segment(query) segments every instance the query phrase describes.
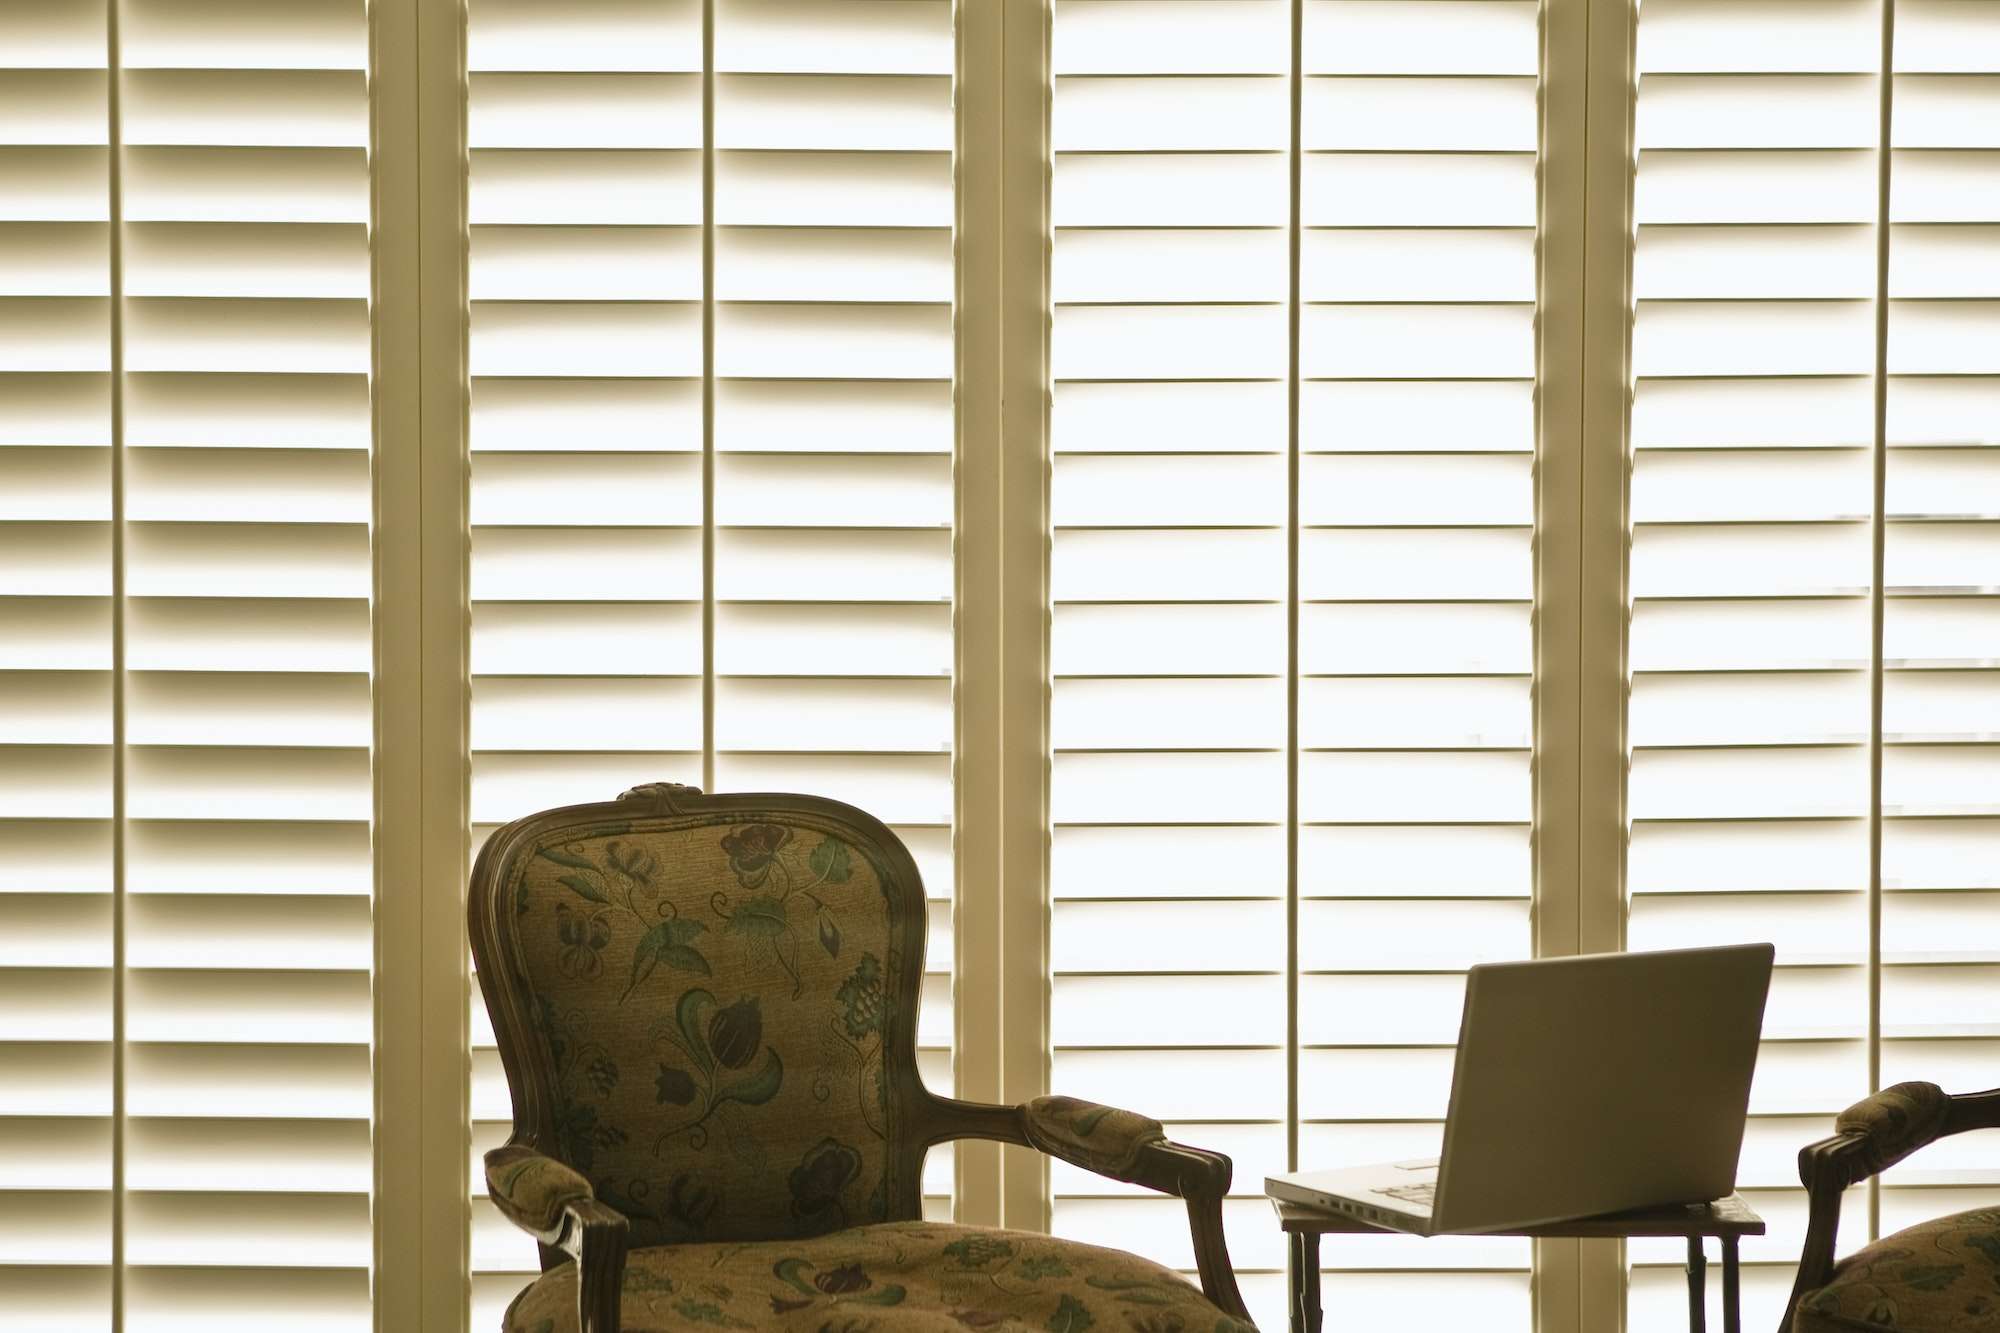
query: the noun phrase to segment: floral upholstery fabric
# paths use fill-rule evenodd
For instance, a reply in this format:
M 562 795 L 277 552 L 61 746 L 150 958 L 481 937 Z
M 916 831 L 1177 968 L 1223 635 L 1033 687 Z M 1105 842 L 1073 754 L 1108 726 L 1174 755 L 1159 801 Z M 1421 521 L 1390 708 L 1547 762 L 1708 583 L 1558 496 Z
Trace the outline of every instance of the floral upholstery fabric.
M 499 901 L 509 904 L 532 1015 L 553 1065 L 560 1157 L 588 1180 L 595 1197 L 630 1219 L 632 1245 L 808 1236 L 885 1218 L 901 1168 L 884 1144 L 897 1136 L 882 1047 L 906 961 L 895 946 L 897 904 L 883 889 L 883 874 L 833 826 L 821 829 L 803 814 L 782 822 L 643 817 L 553 833 L 520 860 Z
M 489 1151 L 484 1160 L 490 1200 L 509 1221 L 533 1233 L 553 1230 L 567 1204 L 593 1197 L 588 1181 L 563 1164 L 521 1145 L 508 1145 Z
M 1964 1212 L 1926 1222 L 1880 1240 L 1840 1262 L 1826 1286 L 1803 1297 L 1795 1314 L 1794 1333 L 1885 1333 L 2000 1333 L 2000 1208 Z
M 809 1333 L 924 1333 L 960 1329 L 1075 1333 L 1256 1333 L 1252 1326 L 1224 1314 L 1178 1274 L 1129 1254 L 1036 1234 L 923 1222 L 898 1222 L 848 1229 L 797 1242 L 663 1246 L 630 1253 L 624 1278 L 621 1321 L 623 1333 L 660 1333 L 697 1329 L 797 1329 Z M 565 1264 L 543 1275 L 517 1299 L 505 1318 L 504 1333 L 577 1333 L 575 1266 Z
M 1041 1096 L 1024 1104 L 1027 1137 L 1038 1150 L 1098 1173 L 1124 1177 L 1131 1171 L 1143 1147 L 1166 1140 L 1162 1126 L 1156 1121 L 1135 1113 L 1065 1096 Z
M 1837 1133 L 1860 1133 L 1867 1136 L 1867 1174 L 1876 1174 L 1937 1138 L 1952 1099 L 1935 1085 L 1923 1082 L 1904 1082 L 1882 1090 L 1848 1108 L 1837 1117 L 1835 1127 Z

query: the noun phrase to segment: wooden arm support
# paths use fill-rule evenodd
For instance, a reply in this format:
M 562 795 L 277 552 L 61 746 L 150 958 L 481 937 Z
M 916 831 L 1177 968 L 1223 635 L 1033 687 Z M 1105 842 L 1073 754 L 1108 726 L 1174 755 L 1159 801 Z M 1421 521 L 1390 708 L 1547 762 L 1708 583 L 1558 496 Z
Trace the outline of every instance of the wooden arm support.
M 567 1204 L 556 1247 L 576 1260 L 579 1326 L 580 1333 L 620 1333 L 620 1300 L 630 1224 L 622 1214 L 592 1198 Z
M 1789 1333 L 1799 1300 L 1829 1282 L 1833 1269 L 1841 1200 L 1845 1190 L 1882 1172 L 1936 1140 L 1971 1129 L 2000 1127 L 2000 1089 L 1976 1094 L 1948 1095 L 1932 1084 L 1915 1082 L 1895 1085 L 1849 1107 L 1836 1120 L 1836 1134 L 1801 1148 L 1798 1158 L 1800 1178 L 1809 1195 L 1808 1227 L 1795 1286 L 1786 1306 L 1780 1333 Z
M 1167 1141 L 1143 1148 L 1133 1182 L 1185 1200 L 1198 1270 L 1205 1296 L 1227 1313 L 1248 1323 L 1250 1318 L 1238 1288 L 1223 1229 L 1222 1204 L 1231 1183 L 1233 1166 L 1226 1155 Z
M 566 1255 L 576 1263 L 580 1333 L 620 1333 L 620 1297 L 629 1230 L 627 1218 L 595 1198 L 588 1180 L 572 1168 L 525 1143 L 511 1142 L 486 1154 L 485 1162 L 490 1198 L 507 1219 L 536 1237 L 543 1250 L 545 1267 L 561 1261 L 555 1256 Z
M 1185 1202 L 1203 1294 L 1215 1305 L 1240 1320 L 1249 1321 L 1226 1247 L 1221 1208 L 1233 1175 L 1228 1156 L 1156 1138 L 1139 1144 L 1124 1169 L 1109 1169 L 1099 1156 L 1040 1135 L 1030 1138 L 1028 1107 L 987 1105 L 933 1097 L 928 1105 L 926 1145 L 957 1139 L 976 1138 L 1035 1148 L 1096 1173 L 1181 1198 Z M 513 1218 L 549 1250 L 576 1261 L 579 1333 L 620 1333 L 620 1300 L 630 1227 L 625 1216 L 593 1197 L 565 1199 L 546 1229 L 537 1229 L 525 1215 Z M 489 1181 L 500 1163 L 523 1166 L 531 1155 L 512 1147 L 489 1155 Z M 560 1262 L 551 1254 L 545 1262 Z
M 1061 1145 L 1029 1138 L 1026 1107 L 988 1105 L 935 1097 L 931 1101 L 932 1142 L 976 1138 L 1034 1148 L 1095 1173 L 1185 1200 L 1203 1295 L 1229 1315 L 1250 1322 L 1226 1247 L 1221 1208 L 1232 1178 L 1232 1163 L 1226 1155 L 1163 1140 L 1142 1144 L 1129 1170 L 1112 1171 L 1082 1155 L 1063 1151 Z

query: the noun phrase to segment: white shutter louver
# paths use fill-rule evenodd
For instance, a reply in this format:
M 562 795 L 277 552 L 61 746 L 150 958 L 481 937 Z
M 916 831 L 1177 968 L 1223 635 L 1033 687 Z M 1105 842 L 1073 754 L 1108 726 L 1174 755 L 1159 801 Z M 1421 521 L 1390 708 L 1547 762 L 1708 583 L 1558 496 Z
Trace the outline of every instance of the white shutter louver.
M 2000 738 L 2000 195 L 2000 5 L 1988 0 L 1899 0 L 1895 33 L 1887 329 L 1886 473 L 1881 1082 L 1923 1079 L 1960 1092 L 2000 1083 L 2000 1025 L 1993 1000 L 2000 983 Z M 1987 1135 L 1948 1139 L 1884 1175 L 1880 1206 L 1883 1234 L 1940 1214 L 2000 1203 L 2000 1150 Z
M 1871 1084 L 1918 1078 L 1960 1088 L 1989 1085 L 1994 1046 L 1975 999 L 1996 958 L 1976 920 L 1993 909 L 1992 687 L 1993 489 L 1983 462 L 1994 443 L 1993 202 L 1977 185 L 1995 166 L 1992 104 L 2000 5 L 1907 0 L 1897 3 L 1889 288 L 1886 575 L 1878 589 L 1873 565 L 1878 167 L 1883 15 L 1878 0 L 1763 1 L 1647 0 L 1640 13 L 1632 499 L 1630 947 L 1771 938 L 1779 953 L 1740 1180 L 1747 1197 L 1772 1223 L 1769 1237 L 1746 1243 L 1745 1317 L 1773 1321 L 1790 1286 L 1805 1221 L 1793 1155 Z M 1883 1232 L 1990 1197 L 1967 1187 L 2000 1178 L 1992 1153 L 1970 1146 L 1927 1154 L 1891 1177 L 1880 1208 Z M 1884 597 L 1881 1028 L 1870 1026 L 1871 613 Z M 1666 1328 L 1683 1319 L 1676 1252 L 1633 1244 L 1632 1328 Z M 1869 1239 L 1868 1190 L 1849 1196 L 1842 1246 Z
M 1769 938 L 1779 949 L 1738 1185 L 1771 1225 L 1768 1237 L 1745 1242 L 1744 1299 L 1750 1323 L 1776 1321 L 1804 1233 L 1794 1156 L 1799 1146 L 1831 1131 L 1831 1115 L 1867 1091 L 1868 526 L 1877 34 L 1874 3 L 1717 5 L 1696 0 L 1647 0 L 1639 16 L 1631 514 L 1629 946 L 1636 949 Z M 1631 1242 L 1630 1320 L 1635 1333 L 1685 1322 L 1681 1251 L 1670 1244 Z M 1865 1209 L 1850 1213 L 1842 1238 L 1866 1237 Z
M 1053 7 L 1052 506 L 1052 1090 L 1158 1116 L 1172 1135 L 1232 1155 L 1238 1196 L 1224 1206 L 1231 1253 L 1253 1315 L 1282 1319 L 1282 1247 L 1257 1189 L 1263 1173 L 1285 1165 L 1286 447 L 1289 6 L 1269 0 L 1057 0 Z M 1170 1201 L 1053 1163 L 1054 1232 L 1193 1269 L 1184 1211 Z
M 715 16 L 714 767 L 717 790 L 794 790 L 836 797 L 882 818 L 912 850 L 931 896 L 927 978 L 920 1012 L 922 1065 L 930 1087 L 950 1090 L 952 731 L 953 21 L 950 0 L 719 0 Z M 952 1165 L 949 1149 L 925 1162 L 927 1208 L 948 1211 Z
M 103 1328 L 111 1313 L 113 1229 L 121 1218 L 125 1328 L 249 1329 L 308 1309 L 314 1330 L 369 1328 L 369 1158 L 371 994 L 367 27 L 360 3 L 180 5 L 129 0 L 117 9 L 120 68 L 108 74 L 105 8 L 45 3 L 12 7 L 0 48 L 33 72 L 8 70 L 0 157 L 0 307 L 7 310 L 0 420 L 9 537 L 6 729 L 40 750 L 10 766 L 6 912 L 10 1148 L 0 1189 L 25 1191 L 7 1211 L 36 1244 L 6 1243 L 9 1305 L 40 1329 Z M 113 658 L 113 451 L 123 477 L 124 661 Z M 125 697 L 123 886 L 114 882 L 113 690 Z M 114 976 L 113 913 L 123 887 L 126 972 Z M 114 1136 L 123 1134 L 123 1209 L 111 1196 Z M 118 79 L 122 146 L 112 146 L 107 78 Z M 124 1050 L 116 1048 L 111 995 L 124 985 Z M 124 1068 L 124 1123 L 114 1122 L 113 1062 Z
M 66 1331 L 102 1328 L 109 1317 L 112 1210 L 112 957 L 111 754 L 109 274 L 105 17 L 102 9 L 15 6 L 0 17 L 0 471 L 0 822 L 0 1063 L 8 1072 L 0 1093 L 0 1300 L 40 1327 Z
M 1287 1125 L 1287 843 L 1291 68 L 1293 6 L 1261 0 L 1056 0 L 1054 37 L 1053 610 L 1053 1087 L 1168 1118 L 1173 1132 L 1236 1157 L 1230 1243 L 1253 1315 L 1283 1323 L 1283 1251 L 1259 1189 L 1296 1132 L 1302 1165 L 1434 1153 L 1466 964 L 1528 953 L 1529 652 L 1537 33 L 1536 4 L 1301 0 L 1297 520 L 1299 1123 Z M 1528 1320 L 1525 1243 L 1476 1239 L 1416 1243 L 1376 1237 L 1325 1244 L 1330 1308 L 1408 1310 L 1407 1270 L 1423 1268 L 1423 1308 Z M 1055 1229 L 1191 1266 L 1179 1209 L 1057 1166 Z
M 702 781 L 706 760 L 716 791 L 795 790 L 835 796 L 884 818 L 912 848 L 934 899 L 922 1039 L 929 1081 L 949 1088 L 952 399 L 952 28 L 947 0 L 723 0 L 714 11 L 714 125 L 703 132 L 703 10 L 690 2 L 639 10 L 610 0 L 554 8 L 518 0 L 473 0 L 470 10 L 474 837 L 535 808 L 608 797 L 641 780 Z M 480 1201 L 474 1219 L 475 1323 L 492 1320 L 535 1263 L 533 1244 Z M 475 998 L 475 1156 L 506 1136 L 510 1106 L 481 1003 Z M 950 1156 L 938 1151 L 927 1165 L 927 1208 L 949 1208 Z M 704 213 L 712 218 L 713 271 L 704 271 Z M 705 291 L 713 325 L 712 357 L 704 342 Z M 704 209 L 704 151 L 713 191 Z
M 1305 0 L 1301 267 L 1299 761 L 1300 1162 L 1303 1167 L 1432 1156 L 1439 1150 L 1467 965 L 1529 955 L 1534 425 L 1538 9 L 1533 0 Z M 1529 1327 L 1529 1243 L 1516 1239 L 1367 1237 L 1325 1239 L 1325 1304 L 1392 1325 L 1419 1301 L 1427 1322 Z
M 642 781 L 702 782 L 702 170 L 700 6 L 689 2 L 640 9 L 612 0 L 554 8 L 521 0 L 475 0 L 468 6 L 472 768 L 471 816 L 475 843 L 504 821 L 554 805 L 607 799 Z M 533 1241 L 476 1196 L 472 1223 L 473 1327 L 498 1326 L 504 1306 L 538 1265 Z M 473 995 L 473 1192 L 485 1194 L 480 1155 L 506 1138 L 512 1108 L 482 999 Z

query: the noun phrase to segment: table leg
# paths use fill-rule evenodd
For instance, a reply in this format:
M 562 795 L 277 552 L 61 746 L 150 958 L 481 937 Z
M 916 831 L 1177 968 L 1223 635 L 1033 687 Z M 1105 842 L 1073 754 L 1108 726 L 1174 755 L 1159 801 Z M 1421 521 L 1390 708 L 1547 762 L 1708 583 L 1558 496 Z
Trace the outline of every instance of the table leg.
M 1723 1253 L 1723 1297 L 1725 1333 L 1741 1333 L 1739 1251 L 1738 1238 L 1726 1235 L 1721 1241 Z
M 1306 1322 L 1304 1276 L 1304 1237 L 1300 1232 L 1287 1233 L 1288 1250 L 1289 1308 L 1289 1333 L 1309 1333 Z
M 1290 1326 L 1293 1333 L 1321 1333 L 1323 1314 L 1321 1306 L 1320 1242 L 1318 1233 L 1295 1232 L 1291 1235 L 1292 1305 Z
M 1689 1236 L 1688 1241 L 1688 1259 L 1686 1267 L 1689 1293 L 1689 1316 L 1691 1333 L 1705 1333 L 1705 1275 L 1706 1261 L 1702 1238 L 1698 1236 Z

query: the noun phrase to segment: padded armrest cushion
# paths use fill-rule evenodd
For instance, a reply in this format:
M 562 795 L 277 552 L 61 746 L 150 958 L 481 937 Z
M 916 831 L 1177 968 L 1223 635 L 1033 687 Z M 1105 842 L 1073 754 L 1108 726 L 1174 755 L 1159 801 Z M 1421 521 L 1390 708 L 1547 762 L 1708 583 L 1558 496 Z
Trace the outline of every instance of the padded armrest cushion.
M 1022 1107 L 1027 1138 L 1040 1151 L 1100 1174 L 1122 1177 L 1132 1172 L 1144 1147 L 1166 1141 L 1164 1131 L 1157 1121 L 1128 1111 L 1064 1096 L 1042 1096 L 1028 1101 Z
M 1943 1128 L 1951 1098 L 1935 1085 L 1923 1082 L 1904 1082 L 1878 1092 L 1843 1111 L 1836 1119 L 1836 1133 L 1863 1135 L 1868 1141 L 1866 1154 L 1872 1174 L 1886 1168 L 1938 1138 Z
M 545 1235 L 557 1228 L 568 1205 L 595 1197 L 590 1182 L 571 1168 L 524 1145 L 504 1145 L 486 1154 L 484 1160 L 489 1193 L 494 1205 L 508 1220 L 534 1234 Z

